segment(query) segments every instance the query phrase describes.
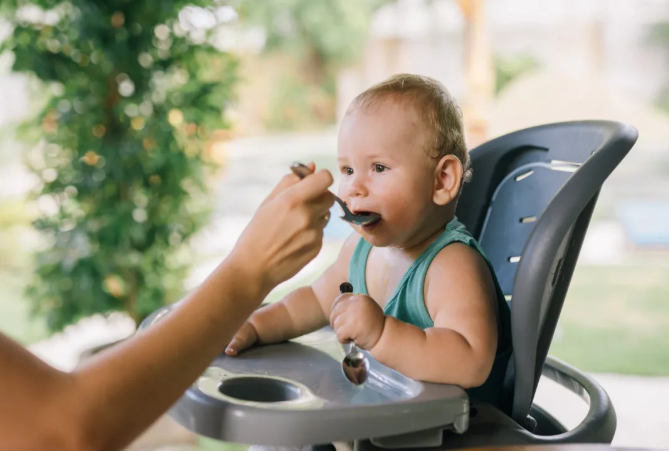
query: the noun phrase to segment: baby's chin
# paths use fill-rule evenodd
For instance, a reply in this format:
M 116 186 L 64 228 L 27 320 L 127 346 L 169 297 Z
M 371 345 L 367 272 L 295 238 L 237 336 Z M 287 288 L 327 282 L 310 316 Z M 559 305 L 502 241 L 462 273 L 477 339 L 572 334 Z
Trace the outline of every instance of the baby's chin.
M 386 247 L 391 245 L 393 241 L 387 239 L 372 235 L 366 234 L 363 233 L 362 235 L 365 240 L 373 246 L 376 247 Z
M 385 247 L 389 246 L 394 245 L 394 237 L 389 236 L 376 229 L 370 231 L 366 231 L 361 227 L 357 226 L 356 229 L 368 243 L 375 247 Z
M 367 228 L 360 226 L 355 226 L 354 229 L 370 244 L 375 247 L 381 248 L 384 247 L 395 247 L 402 248 L 406 246 L 407 234 L 397 234 L 396 228 L 390 227 L 390 225 L 386 219 L 382 219 L 376 227 Z

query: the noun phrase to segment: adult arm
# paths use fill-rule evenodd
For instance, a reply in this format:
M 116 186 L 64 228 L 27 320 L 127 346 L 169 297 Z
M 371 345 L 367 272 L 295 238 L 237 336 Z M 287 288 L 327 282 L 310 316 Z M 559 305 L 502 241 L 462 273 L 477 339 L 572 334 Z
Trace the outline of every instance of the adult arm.
M 163 320 L 141 334 L 101 353 L 73 373 L 63 373 L 48 366 L 12 340 L 0 334 L 0 449 L 120 449 L 127 445 L 172 405 L 204 370 L 273 287 L 292 276 L 317 255 L 321 246 L 325 217 L 334 199 L 327 190 L 333 179 L 327 171 L 320 171 L 300 181 L 296 176 L 286 176 L 260 208 L 230 255 L 201 286 L 196 289 Z

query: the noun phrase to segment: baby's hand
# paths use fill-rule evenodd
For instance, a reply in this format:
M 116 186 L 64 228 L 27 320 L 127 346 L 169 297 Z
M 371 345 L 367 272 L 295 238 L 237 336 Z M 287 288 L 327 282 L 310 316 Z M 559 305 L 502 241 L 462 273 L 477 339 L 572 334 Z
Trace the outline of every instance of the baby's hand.
M 233 338 L 225 350 L 226 355 L 235 356 L 240 352 L 254 345 L 258 340 L 258 335 L 255 327 L 247 320 Z
M 353 340 L 358 347 L 367 350 L 372 349 L 380 339 L 385 325 L 385 316 L 380 306 L 370 297 L 366 295 L 346 293 L 340 296 L 335 300 L 330 317 L 330 322 L 339 342 L 346 343 Z

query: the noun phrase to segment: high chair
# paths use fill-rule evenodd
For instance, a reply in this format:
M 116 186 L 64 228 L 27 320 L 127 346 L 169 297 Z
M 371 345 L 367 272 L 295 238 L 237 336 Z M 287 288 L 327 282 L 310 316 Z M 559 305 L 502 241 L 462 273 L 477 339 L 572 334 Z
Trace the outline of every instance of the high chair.
M 634 127 L 611 121 L 575 121 L 534 127 L 507 134 L 471 150 L 473 181 L 466 185 L 457 208 L 457 216 L 479 240 L 493 266 L 511 308 L 513 355 L 507 370 L 507 390 L 514 395 L 511 412 L 505 414 L 492 406 L 471 401 L 460 387 L 413 381 L 372 359 L 369 381 L 363 388 L 352 386 L 344 377 L 339 366 L 345 353 L 328 328 L 283 344 L 254 348 L 235 358 L 219 356 L 170 411 L 173 418 L 196 433 L 223 440 L 252 444 L 298 447 L 336 442 L 353 442 L 355 449 L 391 449 L 492 447 L 513 444 L 578 443 L 611 443 L 616 427 L 616 414 L 607 393 L 589 376 L 547 354 L 578 257 L 602 184 L 635 144 L 638 134 Z M 568 430 L 547 411 L 532 402 L 541 375 L 555 381 L 590 404 L 585 419 L 573 430 Z M 149 316 L 140 328 L 148 327 L 170 312 L 170 305 Z

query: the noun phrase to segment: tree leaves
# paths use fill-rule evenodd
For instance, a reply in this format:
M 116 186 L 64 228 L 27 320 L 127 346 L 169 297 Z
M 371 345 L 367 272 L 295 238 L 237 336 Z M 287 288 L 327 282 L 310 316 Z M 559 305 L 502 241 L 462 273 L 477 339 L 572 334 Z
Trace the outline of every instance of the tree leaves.
M 12 70 L 31 74 L 53 89 L 54 93 L 38 116 L 27 124 L 38 144 L 31 152 L 30 166 L 42 183 L 33 197 L 42 214 L 34 226 L 43 233 L 50 246 L 37 253 L 35 277 L 28 290 L 36 312 L 47 317 L 51 330 L 58 330 L 84 316 L 124 309 L 138 321 L 165 303 L 173 301 L 181 294 L 181 283 L 188 266 L 187 241 L 206 222 L 205 183 L 207 160 L 203 150 L 215 128 L 223 127 L 222 110 L 231 98 L 236 78 L 236 61 L 231 55 L 215 51 L 209 44 L 196 42 L 178 26 L 177 14 L 184 5 L 208 6 L 206 1 L 54 0 L 9 0 L 0 9 L 14 24 L 13 34 L 2 46 L 16 55 Z M 210 66 L 220 68 L 217 75 L 205 69 Z M 175 113 L 181 120 L 169 122 Z

